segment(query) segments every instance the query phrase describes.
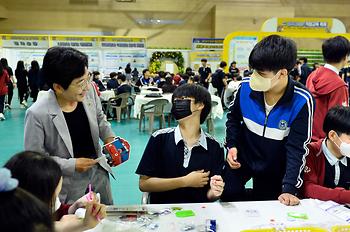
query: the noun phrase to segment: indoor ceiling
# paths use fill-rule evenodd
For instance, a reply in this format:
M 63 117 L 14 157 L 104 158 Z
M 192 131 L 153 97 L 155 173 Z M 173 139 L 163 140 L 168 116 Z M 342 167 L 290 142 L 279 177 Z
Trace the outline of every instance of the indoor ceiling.
M 155 37 L 164 30 L 191 31 L 206 31 L 206 35 L 213 36 L 217 35 L 214 31 L 216 17 L 215 12 L 216 8 L 229 9 L 223 13 L 237 21 L 237 29 L 242 30 L 259 30 L 262 22 L 269 18 L 278 16 L 293 17 L 326 17 L 337 18 L 344 22 L 349 30 L 350 20 L 350 0 L 231 0 L 0 0 L 0 33 L 28 32 L 73 31 L 83 32 L 81 31 L 100 32 L 107 35 L 138 35 Z

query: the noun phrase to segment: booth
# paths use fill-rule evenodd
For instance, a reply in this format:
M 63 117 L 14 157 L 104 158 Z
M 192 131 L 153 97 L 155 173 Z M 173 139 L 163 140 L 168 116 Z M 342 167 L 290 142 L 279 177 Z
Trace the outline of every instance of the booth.
M 48 48 L 54 46 L 61 46 L 77 48 L 88 55 L 89 59 L 89 69 L 93 71 L 97 70 L 103 73 L 108 74 L 113 71 L 118 70 L 118 67 L 125 67 L 129 62 L 131 64 L 131 68 L 137 68 L 139 71 L 147 67 L 148 63 L 146 45 L 146 38 L 138 37 L 110 36 L 83 36 L 49 35 L 26 35 L 4 34 L 0 36 L 1 56 L 7 58 L 11 67 L 16 67 L 17 60 L 23 60 L 27 69 L 29 67 L 32 60 L 37 60 L 41 66 L 44 55 Z
M 340 35 L 350 39 L 350 34 L 345 33 L 345 27 L 339 20 L 326 18 L 325 19 L 319 18 L 274 18 L 268 20 L 263 24 L 262 29 L 264 31 L 256 32 L 251 32 L 239 31 L 228 34 L 225 38 L 224 42 L 223 59 L 228 63 L 235 61 L 237 62 L 237 66 L 241 72 L 249 68 L 248 62 L 249 56 L 251 51 L 258 42 L 265 37 L 270 35 L 275 34 L 293 39 L 297 43 L 298 49 L 298 56 L 309 56 L 312 58 L 315 54 L 314 61 L 322 61 L 321 45 L 324 40 L 332 37 Z

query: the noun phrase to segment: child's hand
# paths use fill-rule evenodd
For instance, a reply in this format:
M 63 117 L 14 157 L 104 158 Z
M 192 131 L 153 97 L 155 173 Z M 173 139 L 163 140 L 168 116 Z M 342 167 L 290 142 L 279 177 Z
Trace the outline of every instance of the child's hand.
M 298 205 L 300 202 L 299 198 L 289 193 L 282 193 L 278 198 L 278 199 L 281 203 L 285 205 L 290 206 Z
M 229 165 L 231 168 L 232 169 L 237 169 L 241 167 L 241 165 L 237 160 L 237 154 L 238 152 L 236 148 L 233 148 L 229 149 L 227 156 L 227 161 Z
M 74 214 L 75 212 L 78 208 L 85 208 L 87 202 L 91 201 L 90 199 L 90 195 L 91 194 L 87 193 L 71 205 L 68 210 L 68 214 Z M 92 191 L 91 198 L 92 196 L 92 201 L 100 203 L 100 198 L 97 196 L 100 195 L 93 192 Z
M 98 202 L 87 202 L 86 205 L 86 211 L 83 223 L 86 228 L 89 229 L 94 228 L 99 222 L 101 220 L 106 217 L 106 209 L 105 205 L 97 203 Z
M 193 187 L 198 188 L 203 187 L 208 184 L 210 171 L 204 173 L 204 170 L 200 170 L 198 171 L 194 171 L 185 176 L 185 187 Z
M 219 175 L 214 175 L 216 176 L 212 176 L 210 180 L 210 191 L 212 192 L 212 196 L 215 198 L 217 198 L 221 196 L 224 189 L 225 184 L 221 176 Z

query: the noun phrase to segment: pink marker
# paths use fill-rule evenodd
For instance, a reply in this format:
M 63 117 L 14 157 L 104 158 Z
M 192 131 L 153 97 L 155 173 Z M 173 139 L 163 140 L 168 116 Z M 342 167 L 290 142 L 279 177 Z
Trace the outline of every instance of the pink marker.
M 89 189 L 89 196 L 91 202 L 93 200 L 92 193 L 92 187 L 91 182 L 88 187 Z
M 88 201 L 93 201 L 93 197 L 92 188 L 91 182 L 88 186 L 89 190 L 89 193 L 86 197 Z M 100 221 L 101 221 L 100 217 L 98 216 L 96 216 L 97 220 Z

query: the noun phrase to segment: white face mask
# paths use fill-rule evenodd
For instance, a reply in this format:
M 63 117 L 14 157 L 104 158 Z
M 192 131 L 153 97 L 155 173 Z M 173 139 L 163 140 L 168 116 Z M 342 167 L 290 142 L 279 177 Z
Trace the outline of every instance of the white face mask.
M 280 72 L 280 71 L 275 74 L 274 77 L 270 78 L 265 78 L 256 72 L 255 70 L 251 76 L 250 83 L 250 87 L 255 91 L 260 91 L 265 92 L 269 90 L 270 90 L 273 86 L 274 88 L 273 81 L 275 78 Z
M 53 214 L 55 212 L 60 208 L 61 204 L 61 203 L 58 196 L 57 196 L 55 200 L 55 203 L 53 209 Z
M 348 157 L 350 158 L 350 144 L 344 142 L 340 139 L 338 135 L 337 136 L 341 142 L 340 146 L 338 146 L 335 142 L 336 146 L 340 149 L 340 152 L 343 156 Z

